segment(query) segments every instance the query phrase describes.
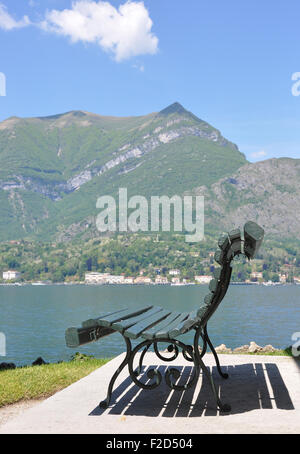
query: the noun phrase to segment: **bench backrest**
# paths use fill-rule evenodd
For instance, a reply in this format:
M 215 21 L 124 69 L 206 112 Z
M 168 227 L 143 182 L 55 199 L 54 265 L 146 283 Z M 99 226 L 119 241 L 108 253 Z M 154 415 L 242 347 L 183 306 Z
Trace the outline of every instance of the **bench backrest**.
M 222 266 L 214 271 L 214 278 L 209 285 L 210 293 L 204 298 L 204 303 L 199 309 L 197 314 L 202 325 L 205 325 L 217 308 L 223 299 L 228 289 L 231 277 L 232 269 L 231 263 L 234 257 L 242 254 L 246 256 L 249 260 L 255 257 L 262 243 L 264 235 L 264 231 L 257 223 L 250 221 L 245 224 L 243 229 L 236 229 L 231 231 L 227 234 L 223 234 L 219 239 L 218 244 L 218 249 L 215 254 L 215 261 Z

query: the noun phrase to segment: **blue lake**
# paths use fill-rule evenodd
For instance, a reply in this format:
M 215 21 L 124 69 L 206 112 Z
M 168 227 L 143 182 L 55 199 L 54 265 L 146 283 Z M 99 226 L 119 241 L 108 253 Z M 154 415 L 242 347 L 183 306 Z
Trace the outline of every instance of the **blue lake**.
M 64 337 L 65 329 L 72 326 L 79 326 L 83 320 L 96 317 L 101 313 L 128 307 L 133 309 L 145 305 L 151 304 L 178 311 L 187 311 L 196 308 L 208 292 L 207 286 L 186 286 L 182 287 L 160 286 L 134 286 L 128 285 L 86 286 L 82 285 L 64 286 L 27 286 L 18 287 L 12 286 L 0 286 L 0 331 L 6 335 L 6 357 L 0 357 L 0 361 L 12 361 L 19 365 L 29 364 L 39 356 L 50 362 L 69 359 L 75 351 L 66 347 Z M 270 286 L 230 286 L 225 298 L 208 324 L 208 331 L 215 346 L 223 343 L 232 348 L 247 344 L 253 340 L 261 345 L 271 344 L 279 349 L 291 345 L 291 337 L 294 332 L 300 332 L 300 285 Z M 124 351 L 123 338 L 117 333 L 92 344 L 75 349 L 83 353 L 92 354 L 98 357 L 112 357 Z M 188 340 L 190 335 L 181 336 L 181 340 Z

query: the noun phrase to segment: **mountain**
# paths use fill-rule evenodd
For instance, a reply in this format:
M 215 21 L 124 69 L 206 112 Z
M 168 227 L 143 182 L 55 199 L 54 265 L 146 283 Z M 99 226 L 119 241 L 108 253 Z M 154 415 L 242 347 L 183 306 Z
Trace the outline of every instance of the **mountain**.
M 202 187 L 207 191 L 213 191 L 212 186 L 225 178 L 229 178 L 243 166 L 248 165 L 245 157 L 234 144 L 224 138 L 219 131 L 187 110 L 177 102 L 161 111 L 138 117 L 108 117 L 81 111 L 74 111 L 47 117 L 25 118 L 12 117 L 0 123 L 0 240 L 27 238 L 36 238 L 47 241 L 54 238 L 66 239 L 93 232 L 94 218 L 97 213 L 96 200 L 100 195 L 116 195 L 120 187 L 127 187 L 129 195 L 169 195 L 180 194 Z
M 282 158 L 278 159 L 271 159 L 251 164 L 247 163 L 241 167 L 229 177 L 225 177 L 210 186 L 203 186 L 195 189 L 192 193 L 205 195 L 206 213 L 206 223 L 213 225 L 222 225 L 225 230 L 235 226 L 241 225 L 249 219 L 254 220 L 264 227 L 268 234 L 281 239 L 286 238 L 300 239 L 300 189 L 299 185 L 300 177 L 300 159 Z
M 89 238 L 97 234 L 95 227 L 96 203 L 98 197 L 104 195 L 117 196 L 120 187 L 127 187 L 129 195 L 166 195 L 201 194 L 205 196 L 205 229 L 213 234 L 242 224 L 249 219 L 256 221 L 263 226 L 268 234 L 281 240 L 290 238 L 300 240 L 300 191 L 298 182 L 300 178 L 300 160 L 286 158 L 272 159 L 250 164 L 235 145 L 223 137 L 217 129 L 197 117 L 177 102 L 158 112 L 136 117 L 108 117 L 82 111 L 73 111 L 48 117 L 26 118 L 12 117 L 0 123 L 0 241 L 25 238 L 46 241 L 57 239 Z

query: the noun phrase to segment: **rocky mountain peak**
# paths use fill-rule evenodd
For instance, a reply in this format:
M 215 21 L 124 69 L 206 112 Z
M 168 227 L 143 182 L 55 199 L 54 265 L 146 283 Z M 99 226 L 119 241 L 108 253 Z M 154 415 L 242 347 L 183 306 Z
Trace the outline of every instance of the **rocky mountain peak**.
M 158 113 L 159 116 L 164 117 L 172 115 L 179 115 L 184 116 L 197 121 L 198 122 L 204 123 L 204 122 L 191 112 L 187 110 L 178 102 L 175 102 L 162 110 Z
M 159 112 L 159 115 L 168 115 L 176 113 L 181 114 L 186 114 L 190 113 L 180 104 L 181 103 L 175 102 L 174 103 L 165 108 Z

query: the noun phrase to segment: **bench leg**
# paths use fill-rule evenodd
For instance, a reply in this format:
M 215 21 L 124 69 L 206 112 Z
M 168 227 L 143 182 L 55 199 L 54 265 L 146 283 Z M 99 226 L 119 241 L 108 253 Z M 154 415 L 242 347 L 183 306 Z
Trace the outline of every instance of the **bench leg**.
M 180 385 L 176 383 L 180 376 L 180 372 L 174 368 L 169 368 L 165 371 L 164 375 L 166 383 L 172 390 L 184 391 L 190 388 L 197 381 L 200 371 L 200 365 L 195 359 L 192 346 L 186 345 L 176 339 L 164 338 L 158 338 L 160 339 L 145 340 L 133 348 L 129 361 L 128 366 L 130 376 L 134 383 L 139 387 L 146 390 L 151 390 L 157 387 L 161 384 L 163 376 L 162 374 L 156 366 L 148 367 L 146 373 L 146 377 L 150 380 L 145 383 L 138 379 L 138 375 L 140 374 L 142 367 L 142 363 L 144 356 L 152 345 L 157 356 L 162 360 L 168 362 L 175 360 L 178 356 L 179 352 L 179 348 L 182 349 L 183 356 L 189 361 L 193 362 L 195 367 L 194 368 L 193 373 L 185 385 Z M 173 345 L 173 349 L 167 348 L 170 352 L 174 350 L 174 354 L 170 357 L 164 357 L 162 353 L 159 350 L 157 344 L 159 343 L 168 343 L 169 345 Z M 138 368 L 134 368 L 134 360 L 140 349 L 144 349 L 140 356 Z
M 231 410 L 231 406 L 227 404 L 222 403 L 218 395 L 212 376 L 207 368 L 204 363 L 199 352 L 198 346 L 199 342 L 199 337 L 202 331 L 198 328 L 196 331 L 194 339 L 194 352 L 196 360 L 199 364 L 204 374 L 207 378 L 209 382 L 214 396 L 217 403 L 217 405 L 221 412 L 228 412 Z
M 141 354 L 139 361 L 139 365 L 136 370 L 133 371 L 134 375 L 137 377 L 141 374 L 143 367 L 143 360 L 145 355 L 149 349 L 149 348 L 151 344 L 150 344 L 146 346 Z
M 160 372 L 156 370 L 150 370 L 147 374 L 148 378 L 155 378 L 155 382 L 152 384 L 142 384 L 136 377 L 141 373 L 143 358 L 153 341 L 144 341 L 132 350 L 130 339 L 124 336 L 127 348 L 126 356 L 114 374 L 109 384 L 106 399 L 99 403 L 99 407 L 106 409 L 110 403 L 114 385 L 117 378 L 126 365 L 128 365 L 131 378 L 139 387 L 146 389 L 152 389 L 156 387 L 160 384 L 162 378 Z M 170 369 L 166 374 L 166 382 L 173 389 L 183 390 L 188 388 L 192 385 L 199 375 L 199 369 L 200 367 L 209 381 L 210 385 L 220 411 L 227 412 L 231 410 L 230 406 L 222 403 L 218 396 L 212 376 L 202 360 L 202 357 L 199 352 L 199 337 L 201 334 L 201 330 L 199 327 L 196 331 L 194 339 L 194 350 L 192 354 L 195 366 L 195 371 L 194 375 L 188 384 L 181 386 L 176 385 L 169 380 L 172 375 L 176 378 L 178 377 L 175 369 Z M 139 349 L 144 347 L 144 350 L 141 356 L 138 368 L 133 371 L 133 359 Z M 177 345 L 184 349 L 188 350 L 187 346 L 174 339 L 160 339 L 159 342 L 166 342 L 174 344 L 177 347 Z M 210 341 L 206 331 L 203 336 L 209 344 Z M 178 356 L 178 349 L 176 347 L 176 352 L 172 360 Z M 156 347 L 155 340 L 154 343 Z
M 218 372 L 221 377 L 225 379 L 228 379 L 229 375 L 227 373 L 223 373 L 221 369 L 219 360 L 218 356 L 210 339 L 207 332 L 207 325 L 205 325 L 204 330 L 204 339 L 208 344 L 214 356 Z
M 114 374 L 109 384 L 106 399 L 102 401 L 99 403 L 99 407 L 104 409 L 108 408 L 108 407 L 110 403 L 114 384 L 117 378 L 126 365 L 128 364 L 130 356 L 132 351 L 131 344 L 130 340 L 126 337 L 124 337 L 126 344 L 127 350 L 126 355 L 123 361 L 118 368 Z

